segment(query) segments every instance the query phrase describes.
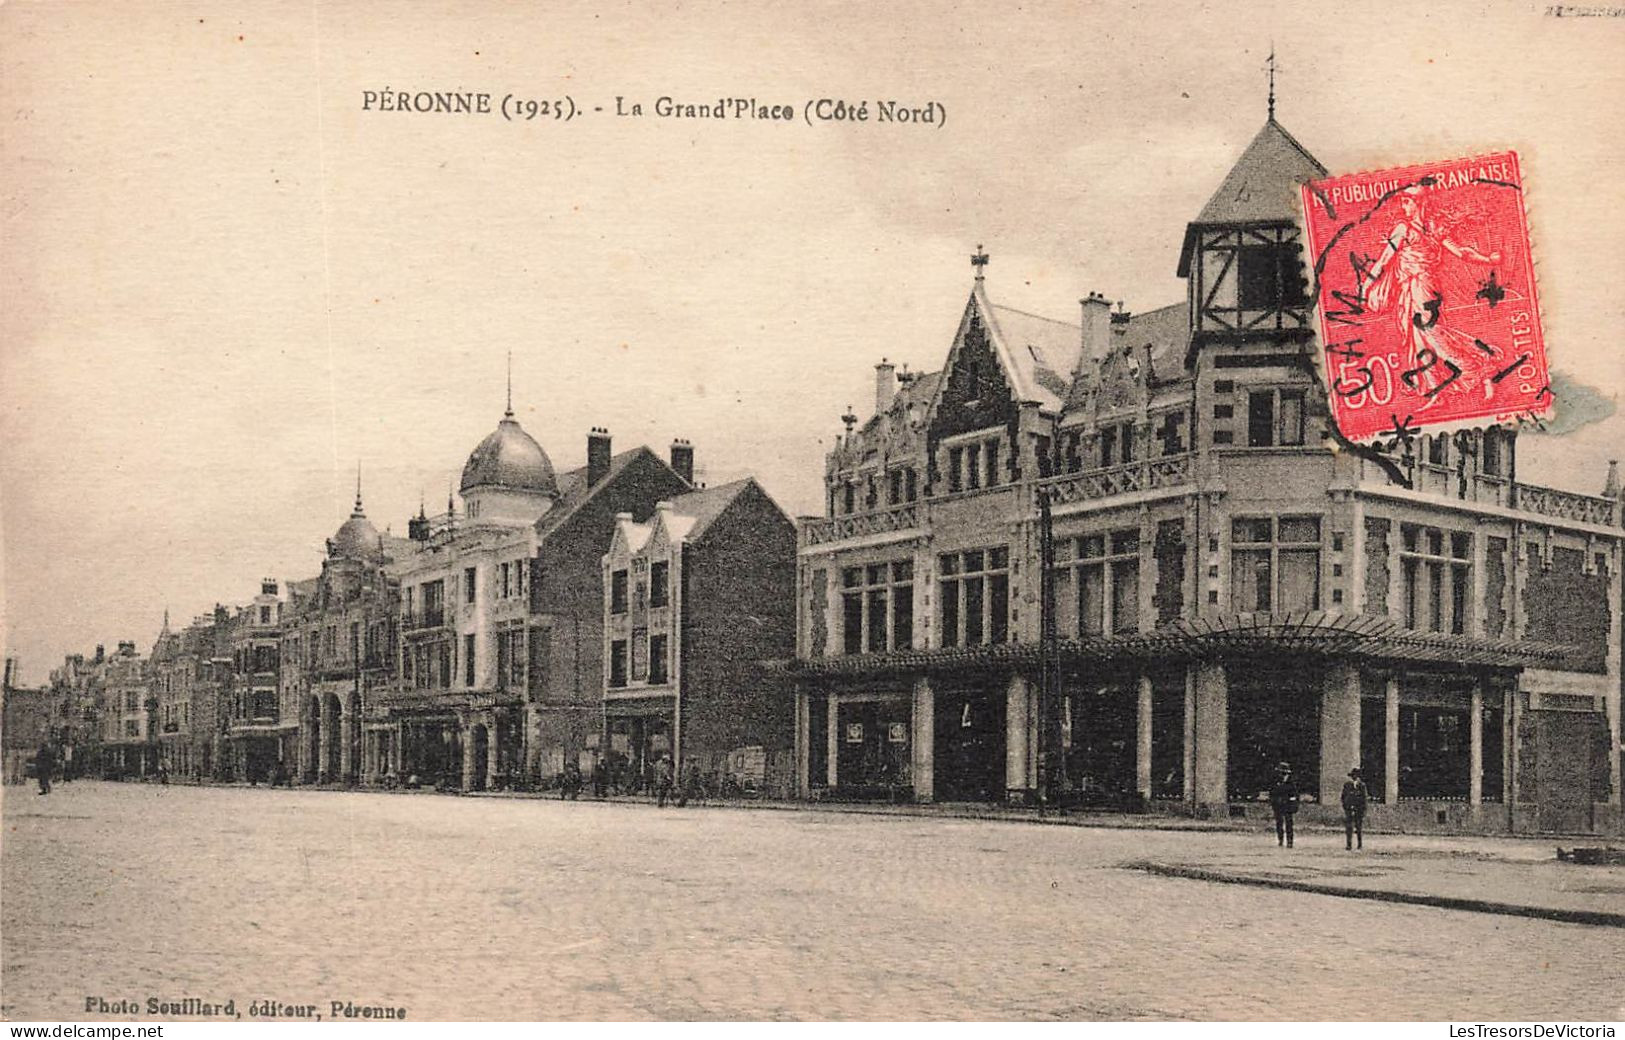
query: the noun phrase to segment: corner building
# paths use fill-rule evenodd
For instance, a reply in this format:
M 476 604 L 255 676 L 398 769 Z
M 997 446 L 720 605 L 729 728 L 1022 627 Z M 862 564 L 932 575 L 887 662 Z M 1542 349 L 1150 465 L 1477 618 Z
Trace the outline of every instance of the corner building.
M 1269 813 L 1264 798 L 1276 762 L 1290 761 L 1311 816 L 1334 816 L 1347 770 L 1360 765 L 1373 795 L 1372 824 L 1412 828 L 1617 833 L 1620 828 L 1621 491 L 1612 472 L 1600 497 L 1521 482 L 1513 429 L 1424 436 L 1395 460 L 1401 483 L 1376 463 L 1327 446 L 1327 406 L 1305 360 L 1317 353 L 1296 218 L 1295 185 L 1326 170 L 1272 117 L 1186 230 L 1177 269 L 1188 285 L 1186 301 L 1132 316 L 1090 293 L 1076 323 L 1045 319 L 993 303 L 984 278 L 987 256 L 974 257 L 975 281 L 941 371 L 914 375 L 877 365 L 875 414 L 859 428 L 854 415 L 826 462 L 827 515 L 802 521 L 797 549 L 797 784 L 806 797 L 993 801 L 1033 799 L 1043 784 L 1067 803 L 1239 817 Z

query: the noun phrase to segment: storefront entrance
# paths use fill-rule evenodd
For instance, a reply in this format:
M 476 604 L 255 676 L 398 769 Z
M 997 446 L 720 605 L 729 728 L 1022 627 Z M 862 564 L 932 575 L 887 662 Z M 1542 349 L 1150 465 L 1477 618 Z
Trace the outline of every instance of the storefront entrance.
M 848 798 L 893 800 L 912 790 L 910 704 L 903 700 L 866 700 L 839 702 L 836 751 L 837 759 L 837 785 L 839 796 Z
M 1266 796 L 1275 779 L 1277 764 L 1289 763 L 1296 788 L 1308 799 L 1317 798 L 1320 787 L 1320 714 L 1324 664 L 1302 658 L 1261 657 L 1229 660 L 1225 664 L 1229 686 L 1228 709 L 1228 791 L 1231 802 L 1258 800 Z
M 1001 681 L 987 686 L 943 689 L 936 694 L 935 712 L 934 786 L 936 801 L 1004 801 L 1006 796 L 1006 685 Z

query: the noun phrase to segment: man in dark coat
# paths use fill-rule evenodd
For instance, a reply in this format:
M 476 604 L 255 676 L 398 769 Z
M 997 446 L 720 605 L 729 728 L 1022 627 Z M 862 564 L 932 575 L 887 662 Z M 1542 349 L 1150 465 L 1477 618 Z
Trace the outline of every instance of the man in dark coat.
M 1294 839 L 1293 827 L 1294 817 L 1298 807 L 1298 791 L 1288 763 L 1282 761 L 1276 768 L 1276 781 L 1269 793 L 1279 845 L 1292 848 Z
M 1367 808 L 1368 792 L 1363 782 L 1361 769 L 1357 767 L 1350 770 L 1348 779 L 1343 786 L 1341 794 L 1341 803 L 1345 818 L 1346 849 L 1363 848 L 1363 818 Z
M 40 795 L 46 795 L 50 793 L 51 787 L 51 777 L 55 767 L 55 756 L 48 742 L 42 742 L 35 756 L 35 765 Z

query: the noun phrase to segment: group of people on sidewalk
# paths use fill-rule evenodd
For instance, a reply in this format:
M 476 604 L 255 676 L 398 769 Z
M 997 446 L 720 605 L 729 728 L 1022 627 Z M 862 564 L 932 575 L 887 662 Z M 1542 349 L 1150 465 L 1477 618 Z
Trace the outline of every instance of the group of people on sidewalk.
M 1276 782 L 1272 785 L 1269 794 L 1279 846 L 1294 847 L 1294 818 L 1298 808 L 1299 795 L 1297 783 L 1293 779 L 1290 764 L 1282 761 L 1276 768 Z M 1341 792 L 1340 800 L 1344 816 L 1346 850 L 1363 849 L 1363 822 L 1367 807 L 1368 795 L 1359 766 L 1350 770 Z
M 679 807 L 686 806 L 690 800 L 699 801 L 704 797 L 705 787 L 699 764 L 690 762 L 679 783 L 673 758 L 664 755 L 652 766 L 653 774 L 646 786 L 655 795 L 658 807 L 664 808 L 670 799 Z M 613 775 L 609 765 L 600 759 L 592 770 L 593 797 L 602 800 L 613 790 L 620 792 L 630 791 Z M 560 799 L 577 800 L 585 785 L 585 780 L 579 767 L 573 762 L 567 764 L 559 785 Z

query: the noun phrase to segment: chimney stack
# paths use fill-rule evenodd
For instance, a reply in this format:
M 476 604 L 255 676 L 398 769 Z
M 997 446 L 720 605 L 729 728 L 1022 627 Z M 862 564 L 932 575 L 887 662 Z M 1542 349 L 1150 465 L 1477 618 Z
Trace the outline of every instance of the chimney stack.
M 670 466 L 684 481 L 691 485 L 694 481 L 694 448 L 688 440 L 679 438 L 674 440 L 670 448 Z
M 8 656 L 4 662 L 4 670 L 3 687 L 8 690 L 13 686 L 16 669 L 16 658 Z
M 1621 488 L 1619 473 L 1619 460 L 1610 460 L 1608 472 L 1603 493 L 1605 497 L 1616 498 L 1620 496 Z
M 601 427 L 593 427 L 589 433 L 587 444 L 587 482 L 590 487 L 600 482 L 608 473 L 611 457 L 611 439 L 608 429 Z
M 105 658 L 105 646 L 102 644 L 97 644 L 95 650 L 94 663 L 101 663 Z
M 1097 292 L 1090 292 L 1088 296 L 1080 301 L 1082 312 L 1082 346 L 1083 358 L 1096 365 L 1105 358 L 1111 349 L 1111 305 L 1103 295 Z
M 875 366 L 876 378 L 875 415 L 882 415 L 888 410 L 894 399 L 898 383 L 896 375 L 896 367 L 884 357 L 881 362 Z
M 261 595 L 277 596 L 278 592 L 278 584 L 276 580 L 271 578 L 264 578 L 262 580 Z

